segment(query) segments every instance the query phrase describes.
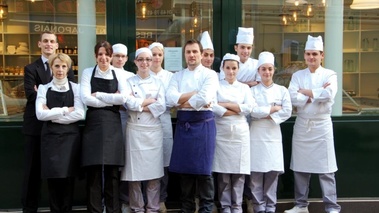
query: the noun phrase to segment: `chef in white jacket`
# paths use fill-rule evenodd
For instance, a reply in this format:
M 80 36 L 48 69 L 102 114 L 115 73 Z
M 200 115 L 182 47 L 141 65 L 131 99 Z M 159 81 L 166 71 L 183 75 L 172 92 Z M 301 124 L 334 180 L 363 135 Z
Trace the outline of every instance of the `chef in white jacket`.
M 253 49 L 254 36 L 254 32 L 253 28 L 248 28 L 238 27 L 238 33 L 236 39 L 236 44 L 233 46 L 238 56 L 240 57 L 239 70 L 237 77 L 238 81 L 246 84 L 250 87 L 257 85 L 260 81 L 260 77 L 257 72 L 257 68 L 258 60 L 254 59 L 250 57 Z M 225 73 L 220 70 L 219 76 L 221 80 L 225 78 Z
M 164 84 L 157 78 L 150 75 L 150 67 L 152 60 L 152 51 L 148 48 L 144 47 L 137 50 L 134 61 L 138 68 L 137 75 L 128 79 L 127 83 L 129 88 L 129 92 L 133 95 L 136 100 L 136 105 L 132 100 L 126 103 L 129 111 L 126 132 L 126 143 L 125 166 L 122 172 L 121 180 L 125 181 L 129 181 L 129 201 L 132 212 L 159 212 L 160 179 L 163 175 L 163 132 L 159 116 L 164 113 L 166 109 Z M 141 181 L 147 181 L 146 190 L 147 204 L 145 205 L 143 194 L 141 190 Z
M 325 205 L 325 211 L 329 213 L 339 213 L 341 208 L 337 203 L 336 183 L 334 174 L 337 170 L 337 166 L 334 147 L 333 128 L 331 117 L 332 107 L 337 90 L 337 75 L 335 71 L 327 69 L 321 66 L 321 62 L 324 56 L 323 49 L 323 42 L 321 36 L 316 37 L 308 36 L 305 48 L 304 57 L 308 68 L 298 71 L 293 74 L 289 87 L 292 104 L 297 108 L 297 115 L 294 127 L 292 143 L 292 155 L 290 168 L 294 171 L 295 185 L 295 207 L 290 210 L 286 210 L 285 213 L 308 213 L 308 203 L 309 183 L 311 174 L 318 174 L 323 196 L 323 201 Z
M 273 54 L 269 52 L 263 52 L 259 54 L 258 72 L 261 77 L 261 83 L 256 86 L 251 88 L 252 94 L 255 99 L 258 106 L 254 108 L 251 114 L 252 120 L 250 126 L 250 130 L 251 170 L 249 187 L 253 196 L 253 207 L 255 212 L 260 213 L 274 213 L 276 209 L 278 176 L 284 172 L 282 137 L 280 124 L 285 121 L 291 116 L 292 108 L 289 92 L 285 87 L 274 83 L 273 80 L 275 69 L 274 65 L 275 59 Z
M 216 130 L 213 112 L 212 111 L 212 104 L 215 100 L 217 90 L 219 86 L 217 75 L 215 72 L 201 65 L 201 60 L 202 46 L 200 42 L 192 39 L 186 42 L 184 46 L 184 54 L 187 64 L 187 68 L 174 74 L 170 82 L 169 87 L 166 93 L 166 98 L 169 106 L 177 107 L 177 122 L 175 131 L 173 149 L 169 169 L 171 172 L 180 173 L 182 207 L 181 211 L 187 213 L 192 213 L 196 210 L 194 200 L 196 187 L 198 188 L 200 201 L 199 212 L 211 212 L 213 207 L 214 191 L 214 187 L 212 175 L 212 167 L 214 155 Z
M 202 59 L 201 60 L 202 65 L 210 69 L 212 69 L 212 67 L 214 60 L 214 48 L 208 31 L 204 31 L 201 35 L 201 37 L 200 41 L 203 47 Z
M 111 63 L 114 68 L 119 69 L 123 72 L 119 72 L 119 74 L 123 75 L 124 80 L 126 85 L 126 80 L 131 77 L 135 76 L 135 74 L 129 71 L 124 70 L 124 68 L 123 68 L 125 64 L 128 60 L 128 51 L 127 47 L 123 44 L 119 43 L 112 45 L 113 54 Z M 129 200 L 128 183 L 125 181 L 120 181 L 119 188 L 120 194 L 121 210 L 122 212 L 129 211 Z M 123 136 L 125 142 L 126 121 L 127 123 L 128 112 L 126 108 L 122 105 L 121 105 L 119 110 L 122 127 Z
M 225 74 L 225 79 L 220 81 L 220 87 L 217 93 L 217 102 L 213 107 L 217 129 L 215 155 L 213 165 L 213 172 L 218 172 L 217 180 L 218 192 L 218 196 L 221 206 L 221 212 L 234 212 L 232 213 L 242 212 L 242 207 L 243 191 L 245 179 L 245 174 L 250 174 L 250 139 L 249 126 L 245 116 L 251 112 L 252 108 L 256 106 L 255 101 L 248 86 L 235 80 L 238 72 L 239 62 L 239 56 L 227 53 L 223 58 L 221 65 L 221 69 Z
M 163 130 L 163 155 L 164 175 L 161 179 L 160 200 L 160 212 L 166 212 L 167 210 L 165 204 L 167 197 L 167 188 L 169 179 L 168 172 L 168 168 L 170 161 L 172 151 L 173 141 L 173 134 L 171 118 L 170 107 L 166 107 L 165 112 L 158 118 L 160 118 Z M 150 68 L 150 75 L 154 76 L 161 80 L 164 86 L 165 92 L 167 89 L 173 73 L 162 68 L 162 64 L 164 57 L 164 45 L 158 42 L 154 42 L 148 47 L 152 52 L 152 62 Z

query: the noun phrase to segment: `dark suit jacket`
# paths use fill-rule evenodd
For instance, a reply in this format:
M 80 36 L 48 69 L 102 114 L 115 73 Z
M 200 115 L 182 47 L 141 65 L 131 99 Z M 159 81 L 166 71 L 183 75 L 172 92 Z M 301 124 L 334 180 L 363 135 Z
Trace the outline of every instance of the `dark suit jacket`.
M 43 122 L 38 120 L 36 116 L 35 109 L 35 104 L 37 93 L 34 88 L 35 85 L 38 89 L 39 84 L 46 84 L 51 81 L 49 73 L 45 69 L 45 67 L 41 58 L 39 58 L 34 62 L 24 67 L 24 86 L 25 94 L 27 101 L 25 111 L 23 117 L 23 133 L 26 135 L 40 135 L 42 127 Z M 68 73 L 68 80 L 75 82 L 74 72 L 70 69 Z

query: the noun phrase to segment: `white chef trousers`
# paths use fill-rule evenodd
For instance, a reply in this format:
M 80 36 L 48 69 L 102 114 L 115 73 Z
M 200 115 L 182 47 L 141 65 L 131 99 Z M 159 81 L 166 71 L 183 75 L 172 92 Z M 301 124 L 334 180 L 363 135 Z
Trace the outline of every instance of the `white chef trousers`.
M 148 213 L 155 212 L 159 212 L 160 207 L 159 203 L 160 197 L 160 179 L 154 179 L 152 180 L 147 180 L 146 183 L 146 197 L 147 201 L 146 208 L 146 212 L 145 209 L 145 205 L 142 191 L 141 182 L 142 181 L 129 181 L 129 202 L 132 212 L 144 212 Z
M 243 174 L 234 174 L 218 173 L 217 179 L 218 191 L 218 195 L 219 201 L 221 205 L 221 212 L 224 213 L 242 213 L 243 190 L 244 189 L 245 175 Z
M 337 203 L 337 195 L 336 188 L 335 173 L 326 173 L 324 174 L 318 174 L 323 197 L 323 201 L 325 205 L 325 211 L 328 212 L 332 211 L 332 210 L 340 212 L 341 208 Z M 304 207 L 308 206 L 309 185 L 311 173 L 296 172 L 294 170 L 295 190 L 295 205 L 299 207 Z
M 253 207 L 255 212 L 263 211 L 268 212 L 275 212 L 276 208 L 277 198 L 277 193 L 278 177 L 281 172 L 275 171 L 271 171 L 267 172 L 251 172 L 250 179 L 250 184 L 249 186 L 251 190 L 253 198 Z

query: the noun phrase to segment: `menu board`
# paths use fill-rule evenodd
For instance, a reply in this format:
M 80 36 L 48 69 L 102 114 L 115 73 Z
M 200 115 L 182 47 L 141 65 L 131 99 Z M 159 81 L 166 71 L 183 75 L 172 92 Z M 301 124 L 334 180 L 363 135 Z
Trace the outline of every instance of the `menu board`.
M 175 71 L 173 72 L 179 71 L 183 69 L 182 62 L 182 47 L 165 47 L 164 50 L 164 69 L 168 70 L 169 71 Z

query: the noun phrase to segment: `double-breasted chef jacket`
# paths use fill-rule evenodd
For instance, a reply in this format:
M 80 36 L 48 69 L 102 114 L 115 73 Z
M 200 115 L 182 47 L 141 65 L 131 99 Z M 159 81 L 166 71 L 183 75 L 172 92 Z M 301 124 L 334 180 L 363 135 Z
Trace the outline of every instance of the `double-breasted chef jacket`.
M 278 85 L 274 83 L 269 86 L 266 86 L 262 83 L 261 83 L 251 88 L 252 94 L 258 106 L 251 111 L 250 135 L 251 147 L 251 172 L 263 172 L 276 171 L 280 173 L 284 172 L 282 137 L 280 126 L 281 123 L 285 121 L 291 116 L 292 110 L 292 106 L 288 90 L 284 86 Z M 282 109 L 274 113 L 270 114 L 271 107 L 276 105 L 282 106 Z M 266 117 L 270 116 L 270 118 Z
M 292 77 L 289 88 L 292 104 L 296 107 L 297 112 L 292 143 L 292 155 L 290 168 L 294 171 L 312 173 L 331 173 L 337 171 L 337 166 L 334 147 L 333 128 L 331 117 L 332 107 L 337 90 L 337 77 L 336 72 L 320 66 L 313 74 L 308 68 L 295 72 Z M 307 103 L 308 97 L 298 92 L 299 88 L 312 90 L 313 96 L 311 103 Z M 322 87 L 327 83 L 331 83 L 326 88 Z
M 128 85 L 130 93 L 133 95 L 138 105 L 131 101 L 126 103 L 129 112 L 126 131 L 126 149 L 125 166 L 122 171 L 121 180 L 130 181 L 139 181 L 156 179 L 163 176 L 163 131 L 159 117 L 166 109 L 164 86 L 160 79 L 152 76 L 143 79 L 138 75 L 137 75 L 128 79 Z M 145 98 L 155 98 L 157 101 L 147 106 L 151 112 L 144 112 L 141 104 Z

